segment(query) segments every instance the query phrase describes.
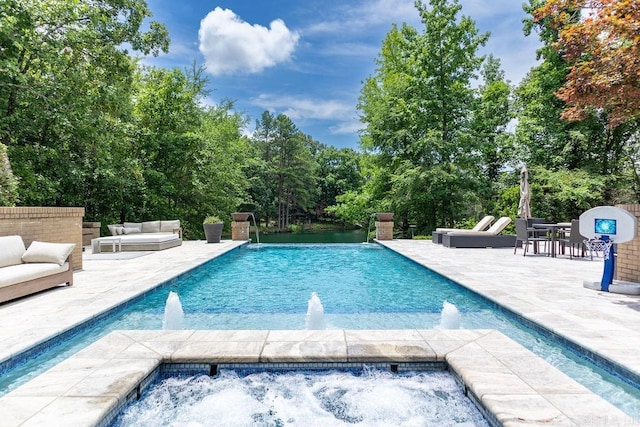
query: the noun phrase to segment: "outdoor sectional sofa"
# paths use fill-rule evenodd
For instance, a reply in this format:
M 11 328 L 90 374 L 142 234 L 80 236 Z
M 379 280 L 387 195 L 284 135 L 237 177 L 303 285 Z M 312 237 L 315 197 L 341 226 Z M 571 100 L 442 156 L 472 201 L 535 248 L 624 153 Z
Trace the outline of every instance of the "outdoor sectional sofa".
M 128 222 L 121 224 L 115 224 L 107 225 L 112 235 L 98 238 L 92 240 L 92 253 L 123 251 L 153 251 L 162 250 L 182 245 L 182 230 L 180 224 L 180 220 L 163 220 L 161 221 L 150 221 L 138 223 Z
M 26 249 L 21 236 L 0 236 L 0 303 L 58 286 L 62 284 L 69 285 L 73 284 L 72 252 L 76 244 L 66 243 L 51 243 L 35 241 Z

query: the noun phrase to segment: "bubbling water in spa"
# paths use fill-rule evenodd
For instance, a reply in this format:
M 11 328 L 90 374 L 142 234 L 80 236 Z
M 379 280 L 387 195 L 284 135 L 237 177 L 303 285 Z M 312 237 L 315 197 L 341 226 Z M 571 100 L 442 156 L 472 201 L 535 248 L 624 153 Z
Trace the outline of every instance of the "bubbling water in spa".
M 162 425 L 200 427 L 213 425 L 272 426 L 342 426 L 349 425 L 372 426 L 400 425 L 407 426 L 435 426 L 484 427 L 489 425 L 453 378 L 448 373 L 440 371 L 405 373 L 394 373 L 366 369 L 361 373 L 332 371 L 324 372 L 296 372 L 282 373 L 264 372 L 242 375 L 234 371 L 221 371 L 218 377 L 199 376 L 166 379 L 146 393 L 140 401 L 126 409 L 114 425 L 118 427 L 148 425 Z

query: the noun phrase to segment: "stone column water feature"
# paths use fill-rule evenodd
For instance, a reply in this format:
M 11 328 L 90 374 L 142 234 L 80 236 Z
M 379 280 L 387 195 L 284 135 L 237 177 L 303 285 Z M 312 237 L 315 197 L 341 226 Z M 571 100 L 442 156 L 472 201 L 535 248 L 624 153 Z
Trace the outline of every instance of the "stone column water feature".
M 251 213 L 247 212 L 235 212 L 231 214 L 233 220 L 231 224 L 232 238 L 233 241 L 246 241 L 250 239 L 250 223 L 248 220 Z
M 234 221 L 231 223 L 232 241 L 245 241 L 249 240 L 250 225 L 250 221 Z
M 375 221 L 376 231 L 376 240 L 393 240 L 393 234 L 394 222 L 385 222 Z
M 393 240 L 393 236 L 394 222 L 392 221 L 393 213 L 378 213 L 376 214 L 378 221 L 375 222 L 376 232 L 376 240 Z

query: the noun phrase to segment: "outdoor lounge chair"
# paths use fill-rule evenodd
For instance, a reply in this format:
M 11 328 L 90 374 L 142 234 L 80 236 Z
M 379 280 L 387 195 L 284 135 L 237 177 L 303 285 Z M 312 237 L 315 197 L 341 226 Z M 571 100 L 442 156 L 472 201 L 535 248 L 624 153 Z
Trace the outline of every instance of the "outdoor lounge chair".
M 466 229 L 448 228 L 437 228 L 432 234 L 432 243 L 442 244 L 442 235 L 449 232 L 453 232 L 462 230 Z M 468 231 L 482 231 L 487 229 L 495 218 L 490 215 L 488 215 L 483 218 L 471 229 Z
M 471 248 L 496 247 L 514 247 L 516 240 L 516 235 L 502 235 L 501 233 L 512 220 L 508 217 L 501 217 L 486 231 L 461 230 L 447 233 L 443 235 L 443 246 L 448 247 Z

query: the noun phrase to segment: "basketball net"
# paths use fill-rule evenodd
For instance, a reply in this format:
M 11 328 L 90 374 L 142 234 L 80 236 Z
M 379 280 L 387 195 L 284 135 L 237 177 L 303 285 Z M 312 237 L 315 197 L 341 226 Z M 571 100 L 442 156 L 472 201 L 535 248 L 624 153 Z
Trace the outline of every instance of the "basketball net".
M 594 239 L 592 240 L 584 240 L 584 244 L 588 248 L 590 252 L 602 252 L 605 260 L 609 259 L 609 253 L 611 248 L 613 244 L 613 240 L 610 239 L 605 241 L 598 239 Z

